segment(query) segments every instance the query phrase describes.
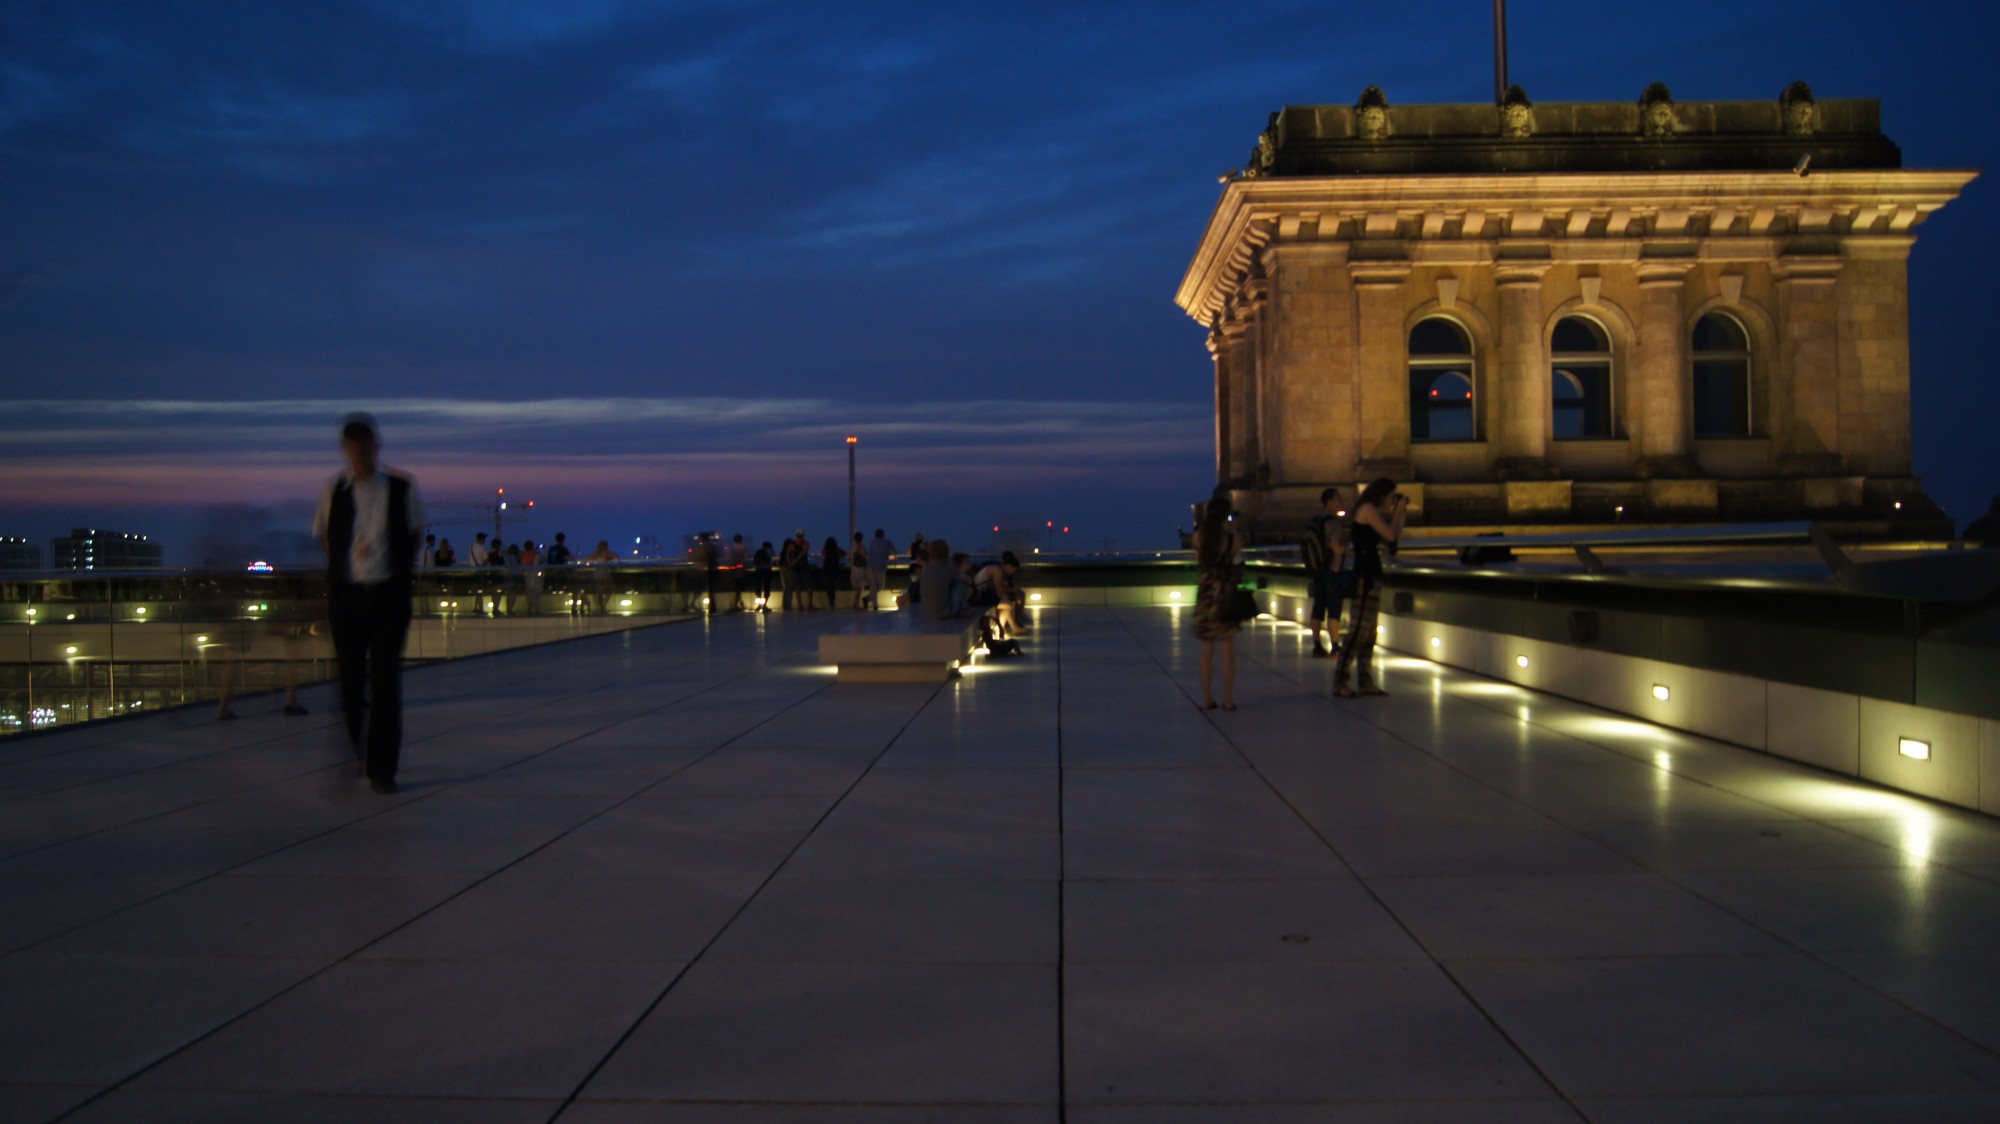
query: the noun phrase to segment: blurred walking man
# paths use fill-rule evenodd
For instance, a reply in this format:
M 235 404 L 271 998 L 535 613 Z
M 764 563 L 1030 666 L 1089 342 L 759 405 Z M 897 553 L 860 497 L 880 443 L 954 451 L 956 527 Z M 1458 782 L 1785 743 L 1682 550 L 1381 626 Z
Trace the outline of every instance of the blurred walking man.
M 313 528 L 328 554 L 331 631 L 338 667 L 342 708 L 350 738 L 375 793 L 395 794 L 401 735 L 400 659 L 411 618 L 414 569 L 424 517 L 419 494 L 412 478 L 379 465 L 380 437 L 372 418 L 358 413 L 345 420 L 339 442 L 348 467 L 329 481 L 320 499 Z

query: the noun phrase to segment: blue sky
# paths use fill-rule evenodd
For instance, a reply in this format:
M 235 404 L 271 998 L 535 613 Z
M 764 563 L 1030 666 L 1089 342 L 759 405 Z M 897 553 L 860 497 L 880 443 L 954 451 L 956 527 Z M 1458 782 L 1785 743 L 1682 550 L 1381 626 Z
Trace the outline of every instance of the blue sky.
M 384 422 L 390 460 L 416 470 L 435 500 L 474 500 L 498 486 L 540 497 L 535 532 L 593 538 L 696 531 L 845 531 L 845 433 L 861 434 L 863 523 L 967 537 L 1005 513 L 1037 512 L 1076 527 L 1076 545 L 1162 546 L 1212 479 L 1211 371 L 1200 330 L 1170 303 L 1227 169 L 1242 162 L 1268 112 L 1286 103 L 1349 102 L 1370 82 L 1401 103 L 1490 98 L 1490 6 L 1484 3 L 1086 3 L 476 2 L 182 3 L 98 1 L 8 5 L 0 24 L 0 533 L 52 534 L 77 521 L 149 531 L 176 543 L 203 504 L 257 503 L 284 525 L 334 464 L 330 427 L 346 408 L 372 408 Z M 1516 3 L 1510 9 L 1513 76 L 1538 101 L 1631 99 L 1656 79 L 1685 99 L 1771 98 L 1796 77 L 1825 97 L 1875 96 L 1909 166 L 1984 167 L 1996 148 L 1984 54 L 1995 18 L 1939 5 L 1765 4 Z M 1989 317 L 1974 279 L 2000 228 L 1984 180 L 1923 227 L 1912 266 L 1919 472 L 1961 518 L 2000 486 L 1984 423 L 2000 406 L 1972 327 Z

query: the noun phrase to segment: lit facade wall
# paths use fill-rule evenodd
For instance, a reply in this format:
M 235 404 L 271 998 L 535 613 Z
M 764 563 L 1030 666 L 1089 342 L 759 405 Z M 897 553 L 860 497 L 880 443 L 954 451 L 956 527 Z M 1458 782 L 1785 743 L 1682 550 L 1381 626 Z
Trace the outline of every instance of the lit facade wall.
M 1217 483 L 1231 487 L 1254 525 L 1282 535 L 1317 508 L 1320 489 L 1387 475 L 1403 482 L 1419 521 L 1453 526 L 1869 516 L 1902 501 L 1914 511 L 1928 506 L 1911 471 L 1907 261 L 1919 223 L 1959 193 L 1973 172 L 1908 170 L 1873 126 L 1874 102 L 1826 102 L 1811 111 L 1845 132 L 1786 132 L 1783 106 L 1725 102 L 1674 107 L 1680 132 L 1647 137 L 1644 106 L 1535 107 L 1545 126 L 1511 138 L 1499 107 L 1432 106 L 1389 112 L 1385 135 L 1367 136 L 1366 107 L 1294 107 L 1274 116 L 1247 171 L 1228 181 L 1176 299 L 1209 333 L 1215 373 Z M 1467 343 L 1462 429 L 1426 439 L 1411 332 L 1430 319 L 1447 320 Z M 1564 356 L 1564 323 L 1581 320 L 1603 340 L 1601 356 Z M 1699 330 L 1711 315 L 1742 337 L 1724 354 Z M 1717 406 L 1714 372 L 1742 370 L 1740 392 Z M 1717 412 L 1731 417 L 1732 432 L 1713 432 Z

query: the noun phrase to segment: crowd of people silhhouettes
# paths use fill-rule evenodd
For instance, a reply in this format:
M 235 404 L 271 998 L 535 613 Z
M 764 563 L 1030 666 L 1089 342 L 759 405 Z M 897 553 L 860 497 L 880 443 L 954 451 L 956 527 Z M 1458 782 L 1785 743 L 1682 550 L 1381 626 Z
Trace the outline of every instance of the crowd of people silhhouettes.
M 988 654 L 1004 657 L 1019 653 L 1018 638 L 1029 630 L 1024 621 L 1025 595 L 1019 585 L 1020 559 L 1010 550 L 983 562 L 920 534 L 902 551 L 878 528 L 871 539 L 856 531 L 846 547 L 830 535 L 816 548 L 803 528 L 777 545 L 765 540 L 753 549 L 740 532 L 724 543 L 714 535 L 697 536 L 687 558 L 706 579 L 697 608 L 712 613 L 902 609 L 930 619 L 977 619 Z M 575 555 L 562 532 L 544 547 L 529 539 L 504 543 L 476 534 L 462 566 L 450 540 L 427 534 L 417 556 L 420 570 L 462 567 L 491 570 L 500 580 L 478 602 L 479 609 L 503 616 L 535 605 L 554 567 L 583 566 L 591 574 L 591 588 L 572 592 L 566 601 L 573 613 L 604 612 L 608 595 L 604 564 L 623 561 L 604 539 L 587 555 Z M 892 562 L 901 571 L 897 588 L 890 588 Z
M 871 539 L 856 531 L 846 547 L 830 535 L 816 548 L 803 528 L 777 546 L 766 540 L 753 550 L 739 533 L 725 545 L 710 536 L 699 537 L 691 551 L 691 563 L 706 576 L 704 606 L 714 613 L 794 611 L 901 609 L 934 620 L 976 619 L 988 654 L 1003 657 L 1019 654 L 1018 637 L 1027 631 L 1022 618 L 1026 598 L 1017 581 L 1021 563 L 1011 551 L 1003 551 L 996 560 L 975 564 L 969 554 L 953 552 L 944 540 L 928 540 L 919 533 L 903 552 L 879 527 Z M 891 588 L 892 563 L 902 562 L 899 586 Z

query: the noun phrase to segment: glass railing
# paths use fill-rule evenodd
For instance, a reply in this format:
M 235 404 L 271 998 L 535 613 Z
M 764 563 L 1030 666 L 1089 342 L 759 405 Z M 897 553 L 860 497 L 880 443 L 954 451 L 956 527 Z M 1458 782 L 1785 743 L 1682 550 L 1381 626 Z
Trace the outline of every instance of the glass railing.
M 23 572 L 0 575 L 0 735 L 125 715 L 331 678 L 333 654 L 325 619 L 326 589 L 324 572 L 291 570 L 256 573 L 178 570 L 107 573 Z M 547 567 L 523 572 L 463 568 L 422 571 L 418 577 L 405 659 L 418 663 L 440 661 L 629 628 L 700 612 L 709 593 L 708 577 L 682 564 Z

